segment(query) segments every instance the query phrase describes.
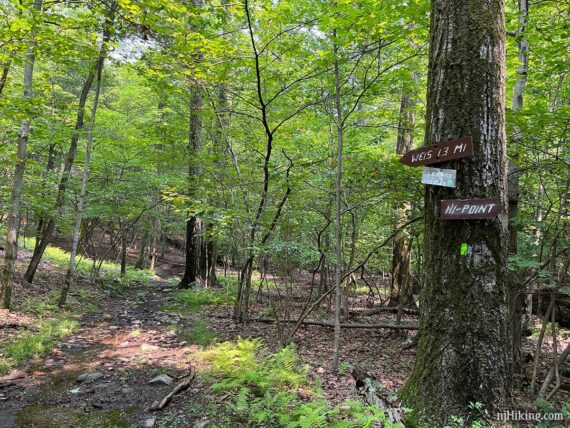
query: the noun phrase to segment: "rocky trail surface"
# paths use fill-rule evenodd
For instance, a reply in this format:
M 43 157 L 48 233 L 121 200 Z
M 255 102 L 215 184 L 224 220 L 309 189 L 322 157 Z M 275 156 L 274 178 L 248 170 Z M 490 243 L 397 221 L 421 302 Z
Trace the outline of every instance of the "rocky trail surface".
M 129 288 L 120 296 L 106 300 L 100 311 L 84 315 L 80 320 L 80 326 L 74 334 L 58 342 L 56 349 L 49 356 L 32 362 L 22 369 L 0 378 L 0 428 L 23 427 L 55 428 L 68 427 L 149 427 L 158 426 L 156 413 L 147 410 L 156 400 L 160 400 L 171 391 L 178 381 L 190 372 L 189 354 L 193 351 L 192 346 L 178 339 L 169 327 L 191 325 L 192 319 L 184 319 L 176 314 L 160 311 L 167 301 L 171 288 L 161 281 L 154 281 L 147 285 L 137 285 Z M 179 394 L 174 400 L 184 400 L 184 394 L 192 394 L 192 389 L 200 386 L 190 385 L 190 389 Z

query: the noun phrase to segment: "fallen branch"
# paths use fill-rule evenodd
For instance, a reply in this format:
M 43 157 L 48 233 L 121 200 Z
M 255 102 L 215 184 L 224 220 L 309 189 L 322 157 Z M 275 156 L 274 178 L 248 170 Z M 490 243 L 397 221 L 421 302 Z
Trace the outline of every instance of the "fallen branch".
M 160 402 L 158 400 L 154 402 L 147 410 L 154 411 L 161 410 L 166 407 L 174 396 L 178 393 L 182 391 L 187 389 L 193 380 L 195 375 L 195 368 L 191 367 L 189 375 L 176 385 L 171 392 L 164 397 Z
M 400 325 L 385 323 L 376 324 L 356 323 L 341 324 L 341 328 L 364 329 L 391 329 L 414 330 L 419 330 L 419 325 L 410 325 L 400 324 Z M 253 318 L 248 321 L 266 323 L 292 323 L 297 324 L 299 320 L 290 319 L 278 320 L 274 318 Z M 335 326 L 334 322 L 326 321 L 305 321 L 300 322 L 304 325 L 310 325 L 334 328 Z
M 380 307 L 374 308 L 370 310 L 362 312 L 358 312 L 356 311 L 350 313 L 358 316 L 370 316 L 379 314 L 383 312 L 396 313 L 398 312 L 398 307 L 386 307 L 382 306 Z M 402 308 L 401 311 L 406 314 L 413 315 L 420 315 L 420 311 L 418 309 L 406 308 Z
M 398 233 L 406 227 L 422 219 L 424 217 L 419 217 L 414 219 L 413 219 L 399 227 L 387 238 L 380 244 L 375 247 L 356 268 L 353 269 L 341 278 L 341 283 L 349 276 L 353 273 L 362 268 L 373 255 L 392 240 Z M 331 287 L 327 292 L 323 293 L 319 299 L 317 299 L 310 308 L 302 313 L 292 330 L 288 336 L 287 342 L 291 341 L 292 337 L 294 336 L 301 324 L 303 324 L 305 319 L 320 303 L 327 296 L 336 288 Z
M 376 378 L 374 375 L 370 374 L 362 369 L 356 368 L 352 370 L 352 375 L 356 383 L 356 387 L 358 392 L 368 404 L 379 407 L 386 415 L 391 424 L 401 423 L 403 419 L 403 410 L 396 404 L 397 400 L 396 396 L 394 394 L 390 394 Z
M 13 323 L 7 323 L 5 324 L 0 324 L 0 327 L 8 329 L 8 328 L 17 329 L 27 329 L 35 331 L 39 331 L 39 328 L 35 326 L 29 324 Z

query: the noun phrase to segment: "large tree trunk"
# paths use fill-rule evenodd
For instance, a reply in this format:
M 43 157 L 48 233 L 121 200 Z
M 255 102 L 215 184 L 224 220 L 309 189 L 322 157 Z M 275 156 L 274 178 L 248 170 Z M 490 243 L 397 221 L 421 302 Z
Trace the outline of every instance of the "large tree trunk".
M 197 86 L 193 86 L 191 97 L 189 127 L 189 154 L 190 158 L 189 165 L 189 194 L 193 195 L 195 186 L 193 182 L 200 173 L 200 169 L 196 161 L 196 155 L 200 152 L 202 140 L 202 129 L 201 112 L 203 104 L 202 97 L 200 90 Z M 193 213 L 189 213 L 186 226 L 186 261 L 184 275 L 177 287 L 185 289 L 191 288 L 196 281 L 198 263 L 195 245 L 195 235 L 197 223 L 197 218 Z
M 5 259 L 3 268 L 0 277 L 0 308 L 9 309 L 11 305 L 12 285 L 17 254 L 17 241 L 18 229 L 20 221 L 20 197 L 23 185 L 25 168 L 27 156 L 27 146 L 29 138 L 31 121 L 31 117 L 28 115 L 23 119 L 20 131 L 17 150 L 17 160 L 14 173 L 10 205 L 6 226 L 7 230 L 5 246 Z M 24 67 L 24 96 L 30 103 L 33 98 L 33 76 L 35 60 L 34 46 L 35 28 L 31 32 L 30 41 Z M 35 0 L 33 4 L 34 11 L 40 11 L 42 7 L 42 0 Z
M 84 128 L 85 106 L 88 96 L 90 90 L 95 77 L 95 68 L 91 68 L 85 81 L 80 95 L 75 127 L 71 137 L 71 142 L 68 151 L 59 185 L 53 212 L 47 220 L 43 222 L 42 230 L 37 242 L 31 259 L 24 276 L 24 281 L 28 283 L 32 283 L 39 264 L 47 247 L 53 238 L 56 228 L 56 217 L 60 215 L 64 205 L 65 195 L 70 177 L 71 173 L 71 169 L 73 165 L 81 132 Z
M 408 306 L 413 304 L 411 250 L 411 242 L 409 230 L 401 230 L 394 239 L 393 247 L 392 270 L 392 279 L 389 306 L 395 306 L 399 305 Z M 400 111 L 400 115 L 396 150 L 397 154 L 402 155 L 412 149 L 413 141 L 413 132 L 415 124 L 415 103 L 410 95 L 406 93 L 402 96 Z M 411 209 L 411 205 L 409 201 L 402 201 L 396 208 L 396 228 L 398 229 L 409 220 L 409 214 Z
M 480 402 L 491 416 L 510 407 L 511 366 L 507 300 L 507 255 L 508 243 L 504 100 L 505 50 L 504 7 L 502 0 L 433 0 L 431 12 L 430 47 L 426 123 L 426 145 L 471 134 L 474 144 L 474 157 L 447 162 L 439 166 L 458 169 L 456 189 L 427 185 L 425 207 L 425 267 L 426 281 L 421 296 L 421 332 L 414 369 L 402 393 L 404 400 L 413 408 L 421 426 L 444 426 L 452 416 L 467 416 L 470 402 Z M 498 218 L 483 220 L 463 220 L 441 221 L 440 216 L 440 200 L 445 199 L 467 199 L 472 198 L 497 198 L 502 206 Z M 459 250 L 465 242 L 469 251 L 464 256 Z
M 508 192 L 509 210 L 509 254 L 518 254 L 518 229 L 516 223 L 518 216 L 519 194 L 519 185 L 520 175 L 518 162 L 520 142 L 523 136 L 521 128 L 515 125 L 513 131 L 512 143 L 513 147 L 513 155 L 510 159 L 509 166 Z M 525 326 L 523 326 L 523 319 L 525 304 L 525 297 L 524 290 L 519 290 L 519 285 L 515 278 L 511 276 L 509 287 L 509 309 L 512 339 L 513 367 L 513 373 L 519 373 L 522 369 L 522 330 L 527 329 L 530 318 L 530 313 L 525 318 Z M 525 35 L 528 19 L 528 0 L 518 0 L 520 26 L 517 32 L 517 39 L 519 63 L 517 69 L 517 78 L 513 96 L 512 111 L 516 112 L 523 108 L 523 98 L 527 80 L 529 46 Z

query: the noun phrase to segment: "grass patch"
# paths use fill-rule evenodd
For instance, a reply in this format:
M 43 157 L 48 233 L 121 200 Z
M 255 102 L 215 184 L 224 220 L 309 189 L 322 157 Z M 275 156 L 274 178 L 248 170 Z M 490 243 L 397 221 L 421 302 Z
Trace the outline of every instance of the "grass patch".
M 542 324 L 541 321 L 533 323 L 531 330 L 532 334 L 531 337 L 537 339 L 539 338 L 540 332 L 542 328 Z M 570 336 L 570 329 L 561 328 L 557 323 L 556 328 L 557 335 L 562 336 Z M 545 337 L 552 336 L 552 324 L 550 321 L 547 325 L 544 333 Z
M 270 354 L 259 339 L 243 339 L 233 343 L 227 342 L 216 345 L 198 355 L 210 364 L 207 374 L 213 383 L 211 387 L 214 393 L 233 397 L 225 410 L 232 415 L 232 420 L 251 427 L 286 427 L 291 428 L 312 427 L 371 427 L 378 422 L 382 422 L 384 427 L 402 427 L 401 424 L 390 424 L 379 408 L 365 405 L 356 401 L 346 402 L 332 409 L 325 400 L 320 390 L 312 386 L 308 380 L 308 367 L 300 363 L 293 346 L 289 346 L 274 354 Z
M 25 360 L 42 356 L 51 352 L 55 345 L 56 341 L 71 334 L 76 328 L 78 324 L 75 320 L 64 317 L 46 320 L 39 320 L 37 324 L 39 332 L 26 332 L 15 338 L 3 344 L 3 354 L 0 358 L 0 373 L 6 374 L 10 371 L 12 367 L 20 364 Z
M 169 329 L 174 333 L 181 339 L 189 343 L 194 344 L 201 346 L 206 346 L 210 345 L 216 341 L 217 337 L 215 333 L 210 330 L 208 323 L 204 320 L 198 320 L 192 328 L 188 329 L 183 328 L 175 325 Z
M 227 282 L 222 288 L 196 289 L 176 290 L 172 296 L 173 304 L 165 306 L 162 310 L 169 312 L 177 312 L 181 314 L 188 313 L 197 313 L 201 311 L 204 305 L 227 305 L 235 303 L 236 293 L 236 289 L 231 282 Z
M 121 278 L 120 273 L 120 265 L 111 262 L 103 261 L 100 272 L 103 282 L 119 281 L 123 286 L 135 282 L 143 284 L 148 284 L 150 280 L 154 275 L 154 272 L 148 269 L 141 270 L 132 268 L 127 268 L 125 275 Z M 69 264 L 70 253 L 69 253 L 58 247 L 48 246 L 45 251 L 43 259 L 52 263 L 61 269 L 66 270 Z M 78 254 L 76 261 L 76 273 L 85 275 L 91 272 L 93 265 L 93 259 Z M 35 245 L 35 237 L 25 237 L 25 247 L 33 249 Z

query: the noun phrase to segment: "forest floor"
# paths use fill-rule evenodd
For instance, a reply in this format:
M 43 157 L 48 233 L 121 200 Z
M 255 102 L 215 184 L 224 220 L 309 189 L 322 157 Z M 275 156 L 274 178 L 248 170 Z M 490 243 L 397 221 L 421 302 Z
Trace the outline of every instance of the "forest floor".
M 234 343 L 242 338 L 261 338 L 268 354 L 278 352 L 280 342 L 292 326 L 261 323 L 235 324 L 231 319 L 230 288 L 186 294 L 175 289 L 176 278 L 165 279 L 156 276 L 147 282 L 134 282 L 118 294 L 108 295 L 101 293 L 100 288 L 84 284 L 73 293 L 71 306 L 66 315 L 59 314 L 53 319 L 73 322 L 71 329 L 40 346 L 46 346 L 45 355 L 23 361 L 0 378 L 0 428 L 19 427 L 166 427 L 247 426 L 245 421 L 239 422 L 234 394 L 212 391 L 213 380 L 208 371 L 213 361 L 205 356 L 209 349 L 227 341 Z M 415 333 L 381 329 L 344 330 L 340 369 L 338 374 L 332 371 L 333 330 L 327 327 L 303 326 L 294 337 L 295 350 L 311 385 L 315 385 L 329 404 L 343 406 L 342 402 L 359 399 L 351 368 L 362 368 L 376 377 L 386 392 L 400 390 L 411 371 L 415 356 L 415 349 L 402 350 L 402 342 Z M 38 310 L 38 303 L 47 299 L 50 289 L 40 285 L 61 283 L 60 272 L 52 268 L 51 276 L 26 290 L 15 290 L 25 295 L 15 311 L 0 313 L 0 345 L 22 336 L 38 335 L 38 325 L 54 317 L 53 313 Z M 287 307 L 278 306 L 277 289 L 263 294 L 253 309 L 253 316 L 274 316 L 285 310 L 294 319 L 307 297 L 293 294 Z M 156 400 L 160 400 L 190 373 L 192 367 L 197 372 L 188 389 L 177 394 L 164 410 L 152 412 L 148 409 Z M 351 298 L 351 308 L 356 311 L 368 309 L 375 302 L 362 295 Z M 394 314 L 382 313 L 369 322 L 393 322 Z M 168 375 L 172 384 L 149 384 L 151 380 L 160 375 Z M 325 305 L 313 318 L 330 318 Z M 230 360 L 241 351 L 239 347 L 227 349 Z M 417 316 L 405 315 L 403 322 L 417 324 Z M 530 405 L 521 392 L 517 398 L 522 407 Z M 562 390 L 560 400 L 568 399 L 568 390 Z M 351 322 L 364 322 L 357 314 Z M 311 391 L 307 391 L 305 401 L 311 401 Z

